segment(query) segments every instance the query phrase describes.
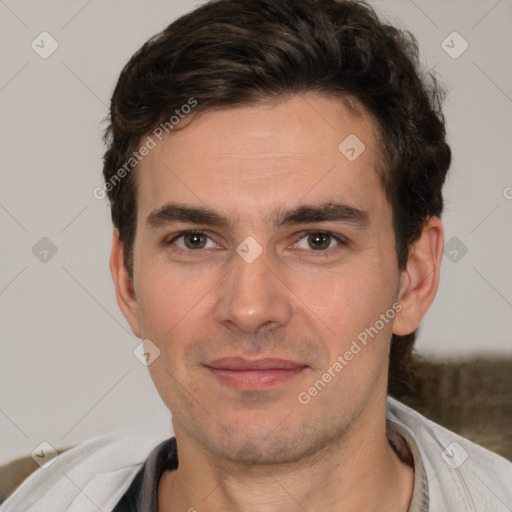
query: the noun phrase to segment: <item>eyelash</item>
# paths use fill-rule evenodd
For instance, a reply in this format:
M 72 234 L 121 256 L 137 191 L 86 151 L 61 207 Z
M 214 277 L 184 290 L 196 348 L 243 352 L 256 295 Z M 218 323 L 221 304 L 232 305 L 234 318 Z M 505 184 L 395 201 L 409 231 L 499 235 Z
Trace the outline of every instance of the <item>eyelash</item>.
M 338 242 L 342 246 L 349 246 L 349 240 L 344 237 L 325 230 L 310 230 L 308 231 L 301 232 L 296 244 L 305 237 L 311 234 L 320 234 L 329 236 Z M 207 236 L 211 240 L 213 241 L 206 231 L 198 229 L 200 230 L 186 230 L 176 233 L 172 238 L 165 242 L 167 246 L 172 244 L 177 240 L 189 234 L 199 234 Z M 312 249 L 306 252 L 312 253 L 316 256 L 323 257 L 338 246 L 336 246 L 325 250 L 318 250 L 316 251 Z M 193 252 L 202 253 L 201 249 L 194 250 L 192 249 L 183 249 L 179 247 L 176 247 L 177 251 L 181 253 L 195 253 Z

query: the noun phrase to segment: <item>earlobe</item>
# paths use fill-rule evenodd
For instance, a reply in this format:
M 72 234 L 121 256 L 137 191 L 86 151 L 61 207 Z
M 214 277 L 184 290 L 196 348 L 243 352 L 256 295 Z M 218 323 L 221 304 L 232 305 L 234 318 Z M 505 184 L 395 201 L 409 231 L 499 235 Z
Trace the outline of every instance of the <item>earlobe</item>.
M 110 259 L 110 267 L 111 273 L 114 283 L 117 301 L 120 308 L 123 314 L 127 320 L 135 336 L 141 338 L 138 314 L 138 304 L 133 291 L 133 283 L 124 263 L 124 249 L 123 244 L 119 237 L 119 231 L 115 229 L 113 235 Z
M 443 251 L 443 243 L 444 239 L 442 225 L 439 217 L 430 217 L 425 223 L 420 237 L 412 246 L 406 267 L 401 273 L 398 302 L 402 305 L 402 309 L 396 317 L 393 328 L 393 332 L 398 335 L 405 335 L 414 331 L 434 300 L 438 288 L 440 273 L 440 268 Z

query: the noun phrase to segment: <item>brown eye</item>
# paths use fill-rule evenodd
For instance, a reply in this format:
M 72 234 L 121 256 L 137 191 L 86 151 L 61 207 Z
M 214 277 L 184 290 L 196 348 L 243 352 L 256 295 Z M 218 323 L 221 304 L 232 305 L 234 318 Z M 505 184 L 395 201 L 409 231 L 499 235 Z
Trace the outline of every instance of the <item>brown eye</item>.
M 310 233 L 308 236 L 308 243 L 311 248 L 315 250 L 324 250 L 330 247 L 332 237 L 328 234 L 319 232 L 320 233 Z
M 207 236 L 201 233 L 190 233 L 183 235 L 183 240 L 186 247 L 187 248 L 192 250 L 197 249 L 201 249 L 205 247 L 207 240 Z
M 318 231 L 310 231 L 302 234 L 302 235 L 298 242 L 294 246 L 294 247 L 314 253 L 318 253 L 318 255 L 323 255 L 323 253 L 330 254 L 331 250 L 342 248 L 340 246 L 348 245 L 348 241 L 341 235 L 336 235 L 330 232 Z
M 179 249 L 185 251 L 196 251 L 203 249 L 215 248 L 215 243 L 206 233 L 199 231 L 185 231 L 178 234 L 166 243 L 168 245 L 175 245 Z

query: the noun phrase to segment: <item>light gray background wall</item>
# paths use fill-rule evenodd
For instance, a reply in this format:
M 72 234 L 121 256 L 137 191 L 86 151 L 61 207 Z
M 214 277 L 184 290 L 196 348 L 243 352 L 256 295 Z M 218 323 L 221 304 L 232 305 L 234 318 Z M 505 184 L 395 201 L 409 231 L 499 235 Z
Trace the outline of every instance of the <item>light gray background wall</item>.
M 43 440 L 59 448 L 127 426 L 164 432 L 170 425 L 170 415 L 160 401 L 145 368 L 131 353 L 139 341 L 132 335 L 117 306 L 108 269 L 111 228 L 106 202 L 93 198 L 92 190 L 101 184 L 102 123 L 119 71 L 132 54 L 152 35 L 198 3 L 190 0 L 121 1 L 77 0 L 56 1 L 0 0 L 0 32 L 2 52 L 0 66 L 1 139 L 2 145 L 0 204 L 2 247 L 0 274 L 1 341 L 0 374 L 0 464 L 18 455 L 29 453 Z M 419 352 L 436 357 L 468 357 L 475 354 L 512 354 L 512 247 L 511 224 L 512 202 L 512 58 L 512 4 L 507 0 L 452 1 L 388 0 L 374 3 L 380 13 L 417 35 L 426 67 L 435 67 L 448 91 L 446 109 L 449 137 L 455 158 L 446 189 L 446 211 L 444 218 L 447 245 L 438 297 L 422 326 L 418 343 Z M 48 58 L 41 58 L 55 43 L 41 33 L 47 31 L 59 46 Z

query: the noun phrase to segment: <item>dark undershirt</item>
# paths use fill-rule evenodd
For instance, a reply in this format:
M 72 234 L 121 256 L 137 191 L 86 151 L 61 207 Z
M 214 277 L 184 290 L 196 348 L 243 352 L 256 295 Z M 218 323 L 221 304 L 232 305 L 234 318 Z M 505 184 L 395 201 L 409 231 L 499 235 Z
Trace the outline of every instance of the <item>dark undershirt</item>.
M 125 493 L 112 512 L 158 512 L 158 488 L 160 479 L 164 471 L 169 470 L 174 470 L 178 468 L 178 458 L 176 440 L 174 437 L 163 442 L 153 449 L 148 458 Z

